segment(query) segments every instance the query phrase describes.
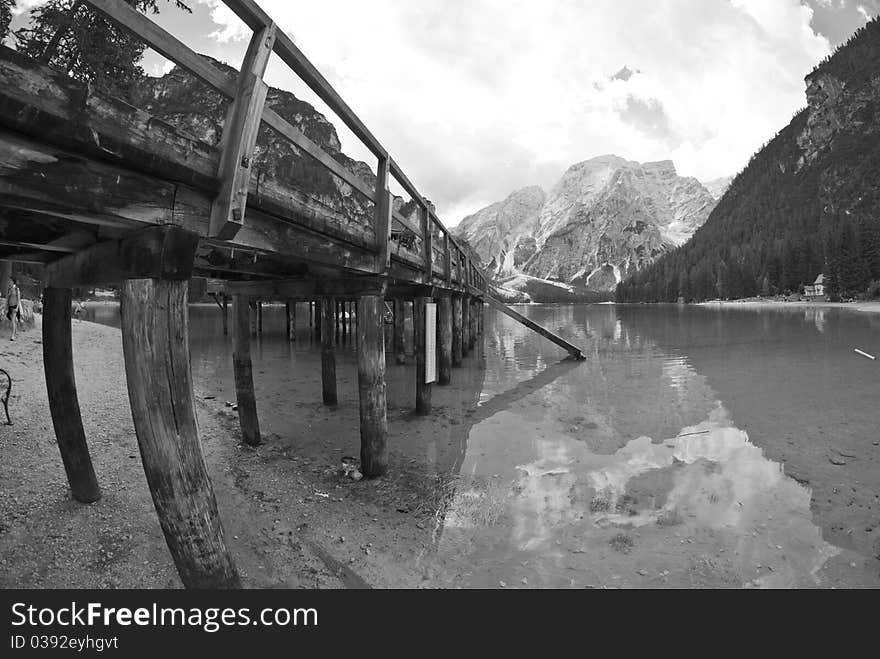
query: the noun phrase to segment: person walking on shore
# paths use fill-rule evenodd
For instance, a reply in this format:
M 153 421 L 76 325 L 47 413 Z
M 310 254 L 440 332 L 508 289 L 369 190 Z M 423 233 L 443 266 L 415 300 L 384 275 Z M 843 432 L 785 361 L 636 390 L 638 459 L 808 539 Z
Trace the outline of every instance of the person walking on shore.
M 20 317 L 19 305 L 20 303 L 20 292 L 15 278 L 12 278 L 6 294 L 6 302 L 7 306 L 6 315 L 12 324 L 12 330 L 11 341 L 16 340 L 17 328 L 17 321 Z

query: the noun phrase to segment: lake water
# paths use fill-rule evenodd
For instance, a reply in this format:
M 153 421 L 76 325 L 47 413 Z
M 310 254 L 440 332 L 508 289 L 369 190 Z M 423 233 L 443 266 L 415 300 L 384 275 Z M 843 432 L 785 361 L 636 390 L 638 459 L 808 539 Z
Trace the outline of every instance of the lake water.
M 722 309 L 687 306 L 529 305 L 519 310 L 585 349 L 586 362 L 567 362 L 564 351 L 506 317 L 487 310 L 484 367 L 456 371 L 454 388 L 473 399 L 473 412 L 461 420 L 458 454 L 439 465 L 455 480 L 442 509 L 437 511 L 433 551 L 420 559 L 430 583 L 448 587 L 671 587 L 878 586 L 880 566 L 880 487 L 878 415 L 880 363 L 857 355 L 854 348 L 880 356 L 880 315 L 822 308 Z M 258 397 L 263 431 L 282 433 L 293 423 L 289 390 L 304 371 L 318 383 L 320 357 L 300 314 L 300 339 L 293 345 L 285 339 L 283 306 L 264 310 L 265 331 L 252 350 L 257 381 L 272 383 Z M 191 307 L 191 349 L 195 384 L 222 399 L 234 400 L 229 337 L 223 336 L 217 307 Z M 389 367 L 388 410 L 412 406 L 410 367 Z M 352 344 L 339 349 L 340 397 L 356 397 L 355 352 Z M 86 311 L 89 319 L 118 326 L 118 310 L 97 306 Z M 392 423 L 420 423 L 396 417 Z

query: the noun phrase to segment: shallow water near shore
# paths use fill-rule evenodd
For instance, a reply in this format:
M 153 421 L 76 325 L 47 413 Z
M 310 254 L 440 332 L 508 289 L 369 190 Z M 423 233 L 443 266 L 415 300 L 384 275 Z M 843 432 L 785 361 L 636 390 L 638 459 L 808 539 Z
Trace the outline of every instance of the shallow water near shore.
M 880 487 L 878 413 L 880 366 L 853 351 L 880 355 L 880 316 L 833 309 L 711 309 L 696 307 L 598 305 L 586 306 L 528 305 L 518 310 L 584 348 L 586 362 L 570 362 L 559 348 L 506 317 L 487 310 L 484 367 L 454 371 L 453 390 L 473 404 L 465 417 L 451 420 L 463 440 L 452 455 L 439 455 L 432 445 L 405 447 L 426 469 L 449 478 L 434 515 L 431 549 L 417 558 L 427 584 L 448 587 L 818 587 L 880 586 Z M 264 306 L 264 331 L 252 347 L 260 419 L 264 434 L 287 436 L 300 422 L 303 372 L 320 396 L 320 353 L 301 317 L 297 342 L 287 342 L 283 306 Z M 192 369 L 197 388 L 221 401 L 234 401 L 230 337 L 224 337 L 218 308 L 204 305 L 190 307 Z M 388 359 L 388 406 L 392 424 L 440 423 L 441 410 L 425 422 L 402 413 L 412 406 L 412 366 L 394 366 Z M 356 399 L 355 348 L 350 341 L 337 350 L 340 399 Z M 86 310 L 88 320 L 118 326 L 118 308 L 98 304 Z M 293 443 L 319 440 L 302 433 Z

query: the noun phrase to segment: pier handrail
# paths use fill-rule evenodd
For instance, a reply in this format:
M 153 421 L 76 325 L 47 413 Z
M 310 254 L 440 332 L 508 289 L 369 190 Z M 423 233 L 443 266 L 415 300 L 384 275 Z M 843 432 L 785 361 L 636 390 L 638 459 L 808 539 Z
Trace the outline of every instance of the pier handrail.
M 213 205 L 209 236 L 221 240 L 231 240 L 244 224 L 251 159 L 260 123 L 264 123 L 375 204 L 375 223 L 377 272 L 387 272 L 392 255 L 413 266 L 414 259 L 391 253 L 391 229 L 394 222 L 421 238 L 422 246 L 419 258 L 424 283 L 430 284 L 434 276 L 433 235 L 439 234 L 443 257 L 439 272 L 447 282 L 456 281 L 486 291 L 487 280 L 472 264 L 471 254 L 454 237 L 436 215 L 430 204 L 379 141 L 293 41 L 254 0 L 222 0 L 253 32 L 237 81 L 232 79 L 152 20 L 126 3 L 115 0 L 82 0 L 143 41 L 153 49 L 232 101 L 224 128 L 219 178 L 220 191 Z M 265 104 L 268 87 L 263 79 L 268 60 L 273 51 L 344 123 L 377 159 L 377 184 L 375 188 L 344 167 L 327 152 Z M 390 176 L 397 181 L 418 206 L 420 220 L 416 222 L 394 210 L 388 185 Z

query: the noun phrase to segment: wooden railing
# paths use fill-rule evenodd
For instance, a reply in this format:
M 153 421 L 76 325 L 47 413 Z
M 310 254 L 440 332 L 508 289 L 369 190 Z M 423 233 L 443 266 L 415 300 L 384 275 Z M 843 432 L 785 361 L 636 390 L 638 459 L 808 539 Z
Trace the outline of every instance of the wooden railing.
M 222 137 L 222 154 L 218 174 L 219 192 L 212 206 L 209 238 L 231 240 L 245 223 L 251 164 L 260 122 L 264 123 L 375 204 L 376 273 L 388 273 L 392 257 L 420 271 L 423 282 L 429 284 L 438 276 L 448 284 L 455 282 L 486 291 L 487 282 L 483 274 L 473 265 L 471 255 L 459 244 L 437 216 L 429 203 L 377 139 L 308 59 L 254 0 L 222 0 L 253 32 L 237 80 L 232 79 L 149 18 L 120 0 L 83 0 L 88 4 L 143 41 L 153 49 L 231 100 Z M 334 112 L 377 159 L 375 189 L 348 169 L 264 103 L 269 89 L 263 79 L 269 58 L 273 52 Z M 418 222 L 395 211 L 389 183 L 392 177 L 418 205 Z M 412 232 L 419 241 L 417 253 L 392 244 L 391 235 L 395 224 Z

